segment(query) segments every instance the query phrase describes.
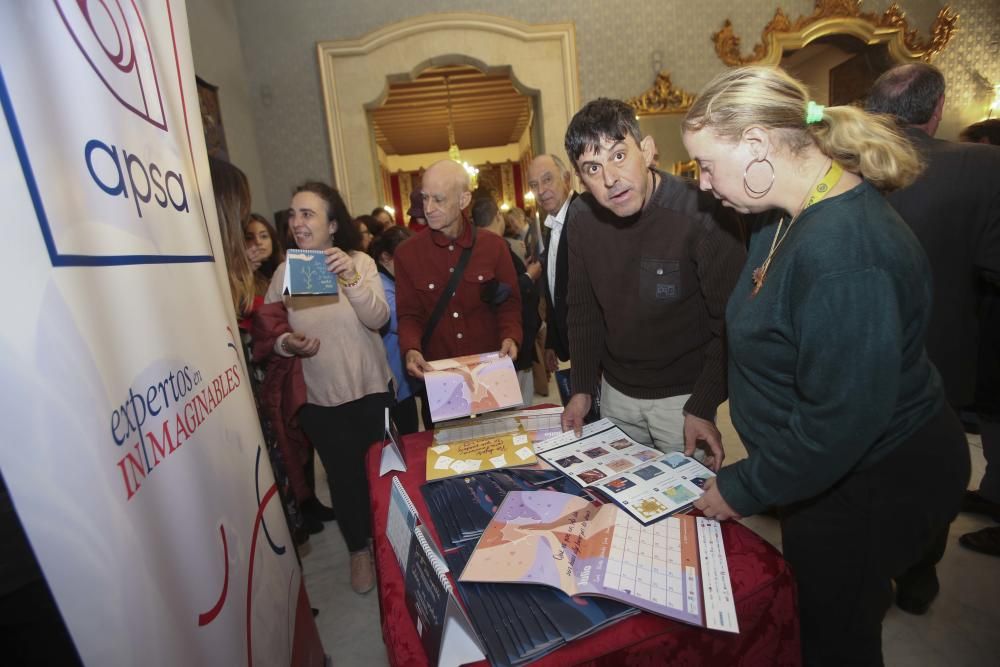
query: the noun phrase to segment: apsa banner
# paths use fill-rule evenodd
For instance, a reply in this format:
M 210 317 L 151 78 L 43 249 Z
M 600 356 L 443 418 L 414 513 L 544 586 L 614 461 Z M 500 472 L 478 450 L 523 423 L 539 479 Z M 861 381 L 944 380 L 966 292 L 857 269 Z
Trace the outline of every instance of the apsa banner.
M 4 126 L 0 128 L 0 182 L 7 252 L 0 271 L 8 290 L 0 336 L 2 377 L 0 467 L 33 547 L 83 661 L 89 665 L 322 665 L 323 656 L 265 450 L 235 327 L 222 259 L 183 0 L 20 0 L 0 9 L 0 97 Z

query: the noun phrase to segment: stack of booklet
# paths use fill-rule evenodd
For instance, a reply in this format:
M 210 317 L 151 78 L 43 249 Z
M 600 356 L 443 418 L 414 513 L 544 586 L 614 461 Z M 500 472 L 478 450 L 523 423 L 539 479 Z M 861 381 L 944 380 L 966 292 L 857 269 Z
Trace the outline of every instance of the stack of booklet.
M 406 605 L 431 665 L 459 665 L 480 660 L 485 657 L 481 643 L 455 593 L 448 575 L 449 568 L 430 536 L 421 524 L 419 514 L 398 478 L 393 476 L 386 526 L 386 536 L 394 552 L 404 578 Z
M 430 511 L 430 515 L 441 541 L 442 548 L 447 551 L 468 543 L 475 543 L 482 534 L 505 496 L 511 491 L 547 489 L 570 493 L 586 493 L 578 486 L 559 472 L 524 469 L 507 469 L 490 471 L 468 476 L 450 478 L 421 486 L 421 492 Z
M 571 641 L 639 612 L 636 608 L 613 600 L 571 598 L 563 592 L 550 588 L 505 584 L 458 583 L 458 591 L 492 665 L 519 665 L 536 659 Z M 472 553 L 473 548 L 506 496 L 513 491 L 542 489 L 587 494 L 580 487 L 559 472 L 519 468 L 492 471 L 425 484 L 421 489 L 444 550 L 444 557 L 452 572 L 461 572 Z

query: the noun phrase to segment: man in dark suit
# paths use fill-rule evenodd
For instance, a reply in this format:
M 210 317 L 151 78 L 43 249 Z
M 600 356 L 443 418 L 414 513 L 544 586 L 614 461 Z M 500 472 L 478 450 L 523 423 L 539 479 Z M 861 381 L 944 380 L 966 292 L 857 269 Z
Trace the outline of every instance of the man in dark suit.
M 939 370 L 950 404 L 957 410 L 972 405 L 975 392 L 980 328 L 977 313 L 983 281 L 996 282 L 1000 277 L 1000 149 L 991 146 L 956 143 L 935 139 L 944 104 L 945 82 L 940 70 L 924 62 L 895 67 L 877 79 L 867 100 L 866 110 L 894 115 L 905 133 L 927 164 L 924 173 L 909 186 L 886 195 L 889 201 L 917 236 L 929 257 L 933 278 L 933 308 L 926 338 L 927 354 Z M 896 604 L 907 612 L 923 614 L 939 590 L 934 566 L 944 554 L 947 532 L 930 547 L 923 561 L 897 580 Z M 972 504 L 1000 519 L 1000 480 L 994 481 L 991 488 L 984 482 L 979 493 L 969 492 L 965 508 Z M 984 453 L 987 449 L 987 436 L 983 434 Z
M 543 289 L 546 301 L 547 327 L 545 346 L 545 366 L 550 373 L 558 370 L 559 361 L 569 361 L 569 346 L 566 319 L 567 310 L 566 299 L 568 270 L 567 239 L 564 227 L 568 208 L 577 195 L 572 189 L 570 184 L 571 174 L 563 162 L 555 155 L 547 154 L 536 157 L 528 167 L 528 184 L 540 208 L 547 216 L 543 223 L 550 229 L 549 242 L 544 253 Z

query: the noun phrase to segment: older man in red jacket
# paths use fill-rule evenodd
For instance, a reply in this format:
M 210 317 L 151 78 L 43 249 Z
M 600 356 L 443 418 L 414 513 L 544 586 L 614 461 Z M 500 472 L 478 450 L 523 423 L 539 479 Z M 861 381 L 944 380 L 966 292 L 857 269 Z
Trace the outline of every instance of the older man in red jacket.
M 466 220 L 463 211 L 471 199 L 468 175 L 462 166 L 451 160 L 442 160 L 430 166 L 424 173 L 421 188 L 423 207 L 429 229 L 401 244 L 394 255 L 400 348 L 404 353 L 407 371 L 419 380 L 430 367 L 426 361 L 500 350 L 501 354 L 516 358 L 521 341 L 521 300 L 518 283 L 506 242 L 497 235 L 484 231 L 477 232 Z M 455 272 L 461 273 L 452 295 L 446 294 Z M 439 303 L 443 304 L 436 320 L 432 316 Z M 463 268 L 462 255 L 467 255 Z

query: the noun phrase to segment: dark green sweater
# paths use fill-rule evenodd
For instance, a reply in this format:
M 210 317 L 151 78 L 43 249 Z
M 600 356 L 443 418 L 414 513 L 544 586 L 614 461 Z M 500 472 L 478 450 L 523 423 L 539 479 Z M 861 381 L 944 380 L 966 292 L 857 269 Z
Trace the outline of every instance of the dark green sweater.
M 940 378 L 924 352 L 924 338 L 931 310 L 931 276 L 926 254 L 913 234 L 874 187 L 864 183 L 843 194 L 820 202 L 804 211 L 778 250 L 759 294 L 751 297 L 751 272 L 764 261 L 774 236 L 777 218 L 753 235 L 747 262 L 727 306 L 731 418 L 749 453 L 749 458 L 722 469 L 718 488 L 731 507 L 743 516 L 817 495 L 854 470 L 864 468 L 886 456 L 933 415 L 945 402 Z

